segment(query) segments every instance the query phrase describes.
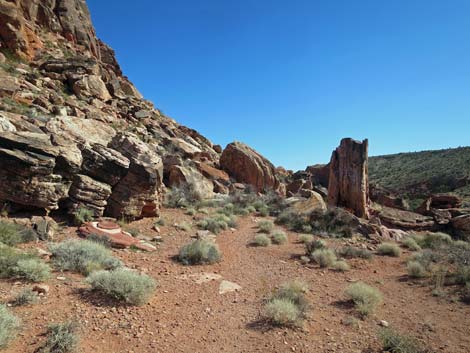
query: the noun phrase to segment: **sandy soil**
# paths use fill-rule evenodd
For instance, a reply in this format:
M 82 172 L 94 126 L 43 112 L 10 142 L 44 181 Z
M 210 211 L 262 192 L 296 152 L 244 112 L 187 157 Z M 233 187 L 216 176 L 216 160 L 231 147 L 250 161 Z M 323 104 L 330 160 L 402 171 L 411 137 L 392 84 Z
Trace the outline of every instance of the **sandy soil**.
M 87 292 L 82 275 L 56 273 L 48 283 L 51 292 L 36 305 L 11 308 L 22 320 L 21 332 L 5 351 L 9 353 L 32 353 L 44 343 L 47 326 L 51 323 L 74 319 L 81 323 L 81 352 L 134 352 L 243 353 L 266 352 L 280 353 L 289 352 L 380 352 L 377 336 L 380 320 L 386 320 L 391 326 L 424 342 L 436 352 L 459 353 L 470 353 L 470 307 L 456 300 L 451 288 L 446 289 L 449 295 L 444 298 L 432 297 L 432 288 L 419 282 L 407 280 L 405 263 L 409 253 L 405 253 L 399 258 L 374 256 L 372 260 L 351 260 L 352 270 L 344 273 L 320 269 L 313 265 L 303 266 L 298 259 L 305 251 L 296 234 L 289 232 L 289 244 L 261 248 L 251 247 L 250 243 L 256 233 L 256 218 L 249 216 L 239 219 L 239 228 L 235 231 L 228 230 L 218 235 L 217 242 L 223 254 L 222 263 L 209 266 L 184 266 L 172 260 L 179 248 L 189 240 L 192 233 L 178 230 L 172 224 L 184 221 L 191 222 L 192 218 L 177 210 L 164 210 L 163 215 L 167 225 L 160 227 L 163 241 L 155 253 L 146 253 L 115 249 L 114 254 L 131 267 L 147 273 L 158 281 L 159 286 L 153 299 L 142 307 L 129 307 L 117 305 Z M 308 296 L 312 306 L 311 314 L 302 329 L 271 328 L 260 321 L 263 300 L 276 286 L 295 278 L 301 279 L 310 285 Z M 352 282 L 361 280 L 380 289 L 384 294 L 384 302 L 373 317 L 358 321 L 359 325 L 347 325 L 348 320 L 355 315 L 354 309 L 345 302 L 344 289 Z M 0 281 L 0 299 L 5 302 L 28 284 L 14 281 Z M 232 281 L 243 287 L 240 291 L 219 295 L 220 280 Z M 146 234 L 157 235 L 151 228 L 154 220 L 146 219 L 130 225 Z M 217 274 L 222 278 L 200 283 L 195 280 L 203 273 Z M 66 228 L 67 236 L 74 236 L 75 228 Z M 341 246 L 341 241 L 330 241 L 330 246 Z M 65 275 L 65 280 L 55 279 Z

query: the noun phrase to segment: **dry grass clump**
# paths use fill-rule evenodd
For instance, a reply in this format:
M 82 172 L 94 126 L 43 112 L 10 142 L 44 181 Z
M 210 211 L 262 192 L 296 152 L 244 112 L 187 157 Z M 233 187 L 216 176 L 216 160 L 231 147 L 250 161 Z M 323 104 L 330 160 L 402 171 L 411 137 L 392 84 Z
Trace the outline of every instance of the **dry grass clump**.
M 429 353 L 430 351 L 426 349 L 421 347 L 419 343 L 414 339 L 408 336 L 401 334 L 390 328 L 385 328 L 379 331 L 379 338 L 382 343 L 382 348 L 384 352 L 397 353 Z
M 378 254 L 386 256 L 399 257 L 401 256 L 401 250 L 397 244 L 393 243 L 381 243 L 377 249 Z
M 284 244 L 288 242 L 288 239 L 286 233 L 282 231 L 277 231 L 273 233 L 272 238 L 272 242 L 279 245 Z
M 414 278 L 421 278 L 426 277 L 427 273 L 426 269 L 425 268 L 420 262 L 416 261 L 409 261 L 407 264 L 407 270 L 409 277 Z
M 411 238 L 415 240 L 415 241 L 421 248 L 434 249 L 439 247 L 443 245 L 450 244 L 453 242 L 451 236 L 445 233 L 437 232 L 438 233 L 428 232 L 427 233 L 419 234 L 412 235 Z
M 63 323 L 54 324 L 50 325 L 48 329 L 46 342 L 44 346 L 38 351 L 41 353 L 70 353 L 77 352 L 79 340 L 78 331 L 78 327 L 77 323 L 73 322 L 67 322 Z
M 309 309 L 309 305 L 305 295 L 308 289 L 307 285 L 300 281 L 293 281 L 285 284 L 275 291 L 271 297 L 266 302 L 264 309 L 264 318 L 273 325 L 280 326 L 301 326 L 306 316 Z
M 345 294 L 353 301 L 357 311 L 363 316 L 368 316 L 374 312 L 378 305 L 382 303 L 383 299 L 382 293 L 377 289 L 366 284 L 362 282 L 359 282 L 352 284 L 346 289 Z
M 147 275 L 137 273 L 125 268 L 121 268 L 110 271 L 101 270 L 93 273 L 87 277 L 87 281 L 91 286 L 92 290 L 103 293 L 114 299 L 133 305 L 144 305 L 154 293 L 156 286 L 155 281 Z
M 224 214 L 217 214 L 212 216 L 204 218 L 196 224 L 200 229 L 208 230 L 215 234 L 219 234 L 220 232 L 229 228 L 237 228 L 236 218 L 233 216 L 228 216 Z
M 12 269 L 15 278 L 25 279 L 32 282 L 41 282 L 45 281 L 50 278 L 51 270 L 49 266 L 41 260 L 35 258 L 31 258 L 18 261 Z
M 92 241 L 84 240 L 71 239 L 60 243 L 52 244 L 49 246 L 52 256 L 53 264 L 59 269 L 65 271 L 74 271 L 86 275 L 97 270 L 110 270 L 118 268 L 122 266 L 121 261 L 113 257 L 111 251 L 102 245 Z
M 164 203 L 166 207 L 173 208 L 189 208 L 194 206 L 199 203 L 202 199 L 201 195 L 197 192 L 192 184 L 186 183 L 185 184 L 178 186 L 172 188 L 166 192 L 165 197 Z
M 80 206 L 73 214 L 73 220 L 75 225 L 79 226 L 84 223 L 92 221 L 94 217 L 94 212 L 91 210 L 83 206 Z
M 259 222 L 258 225 L 259 232 L 263 233 L 270 234 L 274 227 L 274 223 L 271 221 L 267 220 L 263 220 Z
M 421 250 L 421 248 L 413 237 L 408 237 L 402 241 L 402 245 L 412 251 L 417 251 Z
M 254 237 L 253 244 L 256 246 L 262 247 L 266 247 L 272 244 L 271 238 L 264 234 L 258 234 Z
M 30 288 L 25 288 L 20 291 L 15 297 L 11 303 L 15 306 L 20 306 L 34 304 L 38 302 L 39 298 L 38 294 L 35 292 Z
M 10 246 L 14 246 L 18 244 L 23 243 L 29 242 L 37 239 L 36 235 L 32 229 L 16 224 L 6 221 L 0 220 L 0 243 Z
M 346 261 L 340 260 L 334 263 L 332 267 L 333 269 L 339 272 L 346 272 L 350 270 L 350 266 L 349 265 Z
M 314 239 L 313 235 L 309 234 L 300 234 L 298 240 L 299 238 L 299 242 L 306 244 L 312 242 Z
M 330 249 L 318 249 L 313 252 L 311 256 L 311 259 L 317 263 L 322 268 L 326 268 L 331 267 L 337 262 L 337 258 L 335 252 Z
M 219 249 L 215 243 L 209 240 L 203 239 L 199 239 L 185 245 L 180 249 L 179 253 L 178 258 L 183 264 L 188 265 L 209 264 L 213 264 L 221 260 L 221 254 Z
M 350 259 L 354 258 L 371 259 L 373 255 L 372 252 L 366 249 L 357 248 L 352 246 L 345 246 L 336 251 L 338 252 L 337 253 L 340 257 Z
M 20 322 L 18 318 L 10 312 L 10 310 L 4 305 L 0 303 L 0 348 L 6 347 L 10 340 L 14 338 L 16 332 L 20 325 Z

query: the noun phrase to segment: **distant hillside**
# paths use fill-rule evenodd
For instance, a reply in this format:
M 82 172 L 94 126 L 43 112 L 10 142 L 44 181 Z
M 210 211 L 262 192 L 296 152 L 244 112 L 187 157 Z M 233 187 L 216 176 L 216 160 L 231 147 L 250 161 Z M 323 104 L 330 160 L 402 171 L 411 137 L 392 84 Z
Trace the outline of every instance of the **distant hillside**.
M 470 147 L 460 147 L 460 148 L 397 154 L 372 157 L 369 158 L 369 174 L 371 183 L 378 185 L 393 192 L 399 193 L 409 200 L 412 208 L 416 206 L 428 195 L 432 193 L 442 193 L 452 192 L 457 194 L 464 198 L 468 206 L 470 206 Z

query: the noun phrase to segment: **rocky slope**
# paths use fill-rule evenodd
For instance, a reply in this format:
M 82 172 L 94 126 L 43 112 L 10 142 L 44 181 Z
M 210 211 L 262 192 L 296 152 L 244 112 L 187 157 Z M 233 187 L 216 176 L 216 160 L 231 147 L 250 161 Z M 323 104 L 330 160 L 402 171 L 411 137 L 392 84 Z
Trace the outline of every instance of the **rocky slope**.
M 72 213 L 82 206 L 92 210 L 96 216 L 131 217 L 152 216 L 158 214 L 165 185 L 172 186 L 182 183 L 190 183 L 201 198 L 210 197 L 215 192 L 227 193 L 238 174 L 236 167 L 229 170 L 230 175 L 220 169 L 219 160 L 222 149 L 194 130 L 181 125 L 163 114 L 141 95 L 133 85 L 123 74 L 112 49 L 98 39 L 91 21 L 86 2 L 82 0 L 67 0 L 47 1 L 25 0 L 8 1 L 0 0 L 0 184 L 0 203 L 13 211 L 18 209 L 65 210 Z M 247 147 L 240 157 L 253 167 L 250 171 L 257 181 L 257 174 L 273 169 L 271 164 Z M 271 173 L 270 178 L 256 183 L 256 187 L 261 190 L 278 186 L 277 178 Z

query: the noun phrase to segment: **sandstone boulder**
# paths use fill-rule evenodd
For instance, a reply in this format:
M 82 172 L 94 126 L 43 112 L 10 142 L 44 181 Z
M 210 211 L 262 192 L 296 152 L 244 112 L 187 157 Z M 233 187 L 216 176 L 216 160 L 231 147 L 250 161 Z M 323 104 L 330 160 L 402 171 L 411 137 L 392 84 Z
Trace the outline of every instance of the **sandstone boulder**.
M 341 142 L 339 147 L 333 152 L 330 163 L 330 168 L 328 188 L 328 205 L 334 207 L 343 207 L 352 210 L 357 217 L 369 219 L 369 213 L 368 209 L 369 203 L 368 166 L 368 139 L 361 142 L 348 138 L 344 138 Z
M 271 190 L 276 190 L 279 186 L 279 182 L 276 176 L 276 171 L 274 165 L 253 149 L 243 143 L 237 142 L 232 142 L 224 150 L 220 158 L 220 167 L 224 170 L 239 183 L 243 183 L 251 185 L 259 192 Z
M 432 217 L 426 216 L 412 212 L 397 209 L 383 206 L 378 213 L 378 216 L 384 225 L 390 228 L 400 229 L 404 230 L 425 231 L 434 229 L 436 225 L 434 220 Z
M 97 98 L 103 101 L 106 101 L 112 98 L 107 89 L 105 84 L 102 80 L 100 76 L 93 75 L 89 75 L 81 78 L 74 83 L 72 88 L 75 94 L 79 97 L 90 97 Z
M 69 192 L 69 213 L 74 214 L 81 206 L 93 211 L 95 216 L 102 216 L 106 207 L 108 198 L 109 198 L 112 192 L 111 187 L 107 184 L 95 180 L 88 176 L 77 174 L 74 178 L 72 185 Z
M 467 240 L 470 240 L 470 214 L 466 214 L 466 215 L 457 216 L 457 217 L 451 219 L 451 223 L 454 230 L 460 238 Z
M 311 191 L 310 197 L 306 199 L 302 198 L 292 204 L 291 207 L 293 209 L 298 213 L 309 214 L 313 211 L 316 210 L 326 211 L 327 207 L 322 197 L 317 193 Z
M 182 184 L 191 185 L 193 191 L 197 194 L 200 199 L 207 199 L 212 198 L 214 194 L 213 190 L 214 186 L 212 182 L 206 178 L 198 171 L 195 168 L 175 165 L 170 168 L 169 175 L 168 184 L 170 187 L 184 185 Z

